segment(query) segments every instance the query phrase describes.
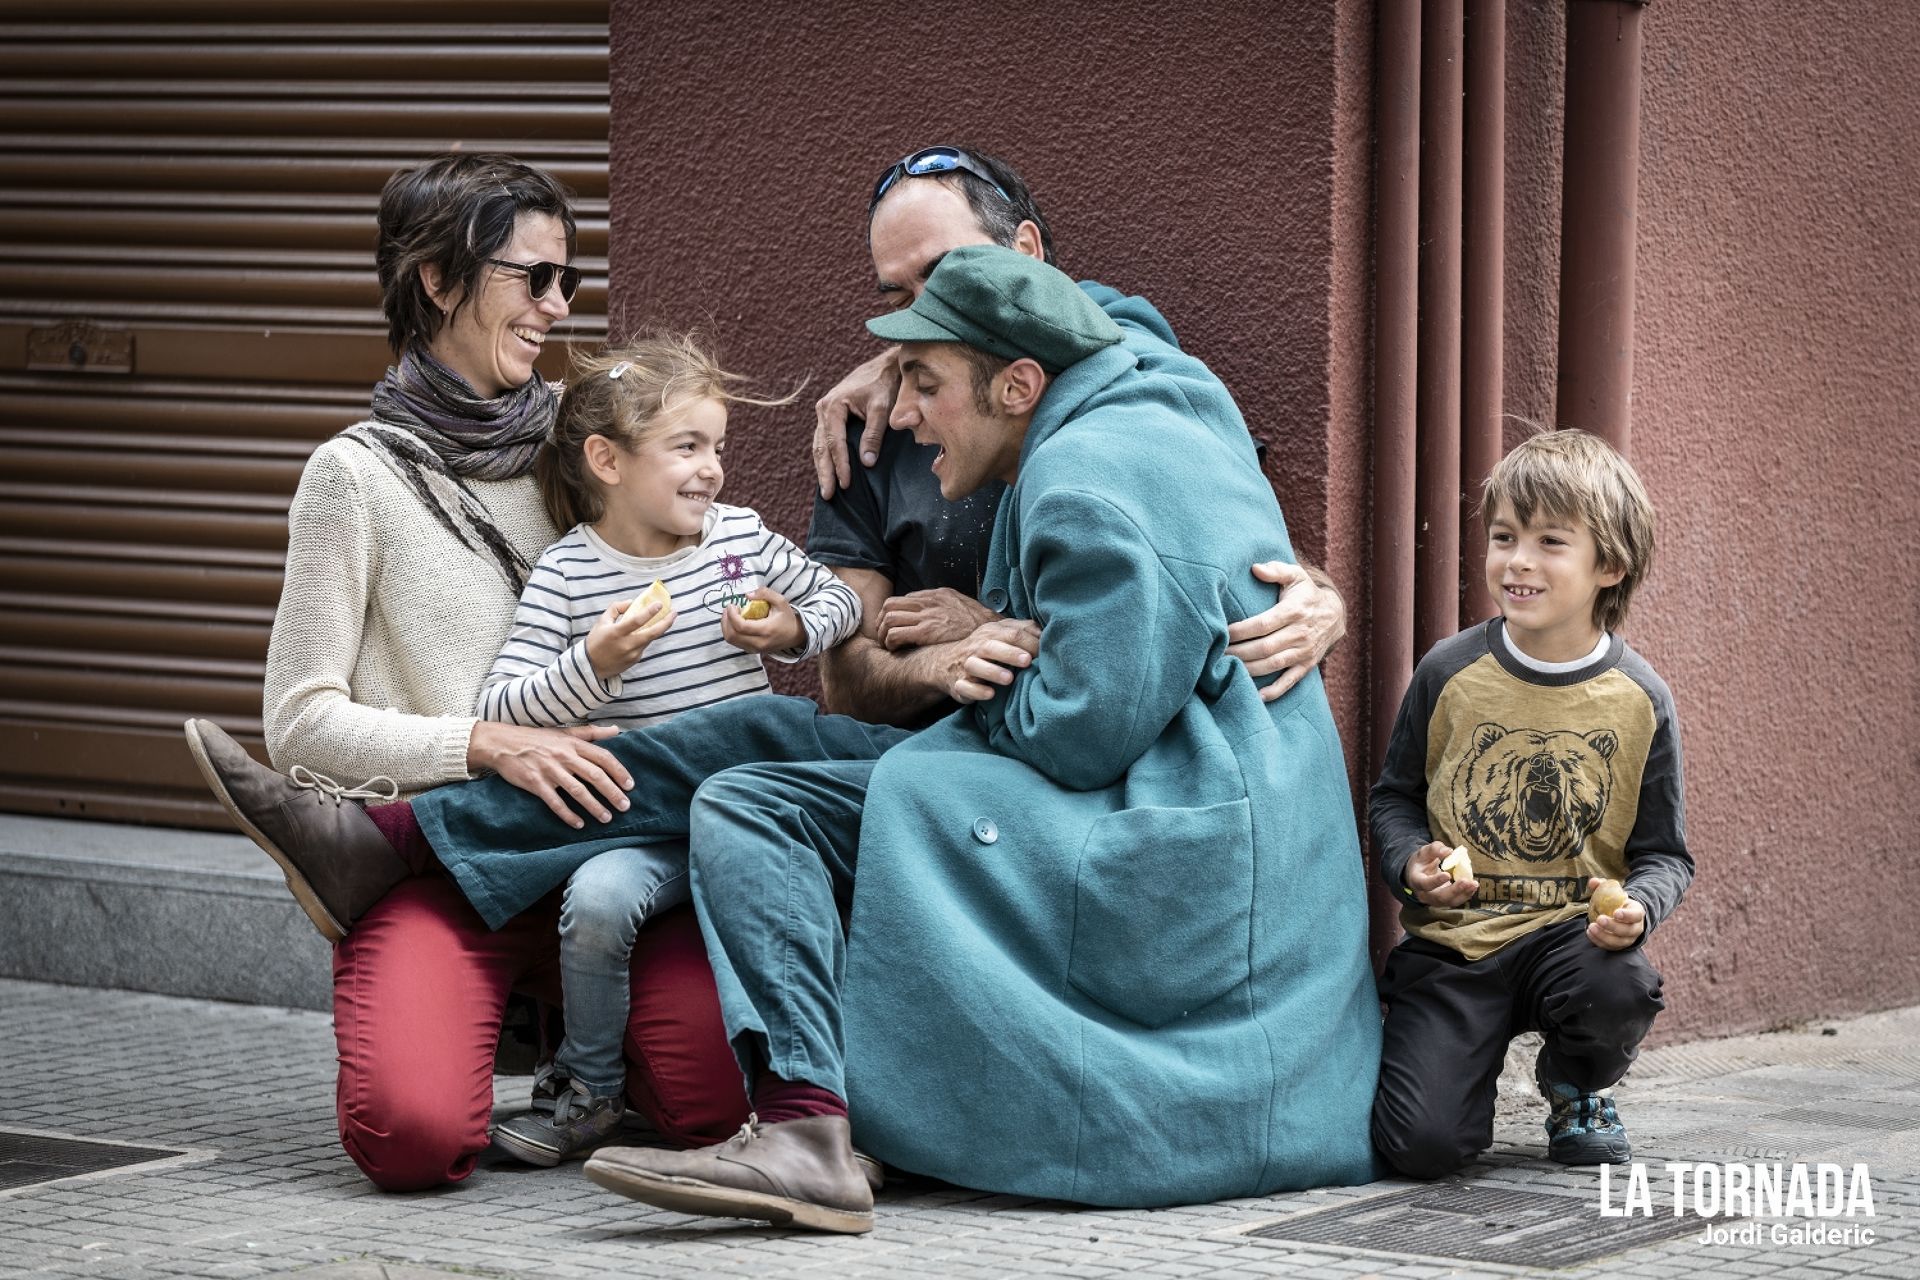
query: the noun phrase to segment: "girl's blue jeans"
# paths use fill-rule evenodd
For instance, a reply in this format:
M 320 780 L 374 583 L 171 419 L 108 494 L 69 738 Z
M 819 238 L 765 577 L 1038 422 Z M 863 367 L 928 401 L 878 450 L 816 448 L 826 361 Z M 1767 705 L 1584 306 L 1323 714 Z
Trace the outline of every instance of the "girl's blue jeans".
M 622 1047 L 628 1019 L 630 998 L 629 962 L 637 934 L 646 921 L 689 900 L 688 850 L 685 841 L 669 841 L 601 852 L 576 869 L 567 881 L 559 924 L 565 1034 L 556 1056 L 556 1066 L 595 1097 L 611 1097 L 621 1093 L 626 1073 Z

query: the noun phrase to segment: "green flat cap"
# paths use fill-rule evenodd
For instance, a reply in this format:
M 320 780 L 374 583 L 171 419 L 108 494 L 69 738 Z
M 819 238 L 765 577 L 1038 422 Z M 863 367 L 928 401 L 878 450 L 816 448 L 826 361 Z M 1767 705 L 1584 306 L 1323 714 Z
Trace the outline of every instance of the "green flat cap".
M 869 320 L 866 327 L 875 335 L 893 342 L 958 342 L 1006 359 L 1032 358 L 1052 375 L 1121 340 L 1121 329 L 1065 273 L 1037 259 L 997 245 L 967 245 L 946 252 L 928 278 L 921 295 L 910 307 Z

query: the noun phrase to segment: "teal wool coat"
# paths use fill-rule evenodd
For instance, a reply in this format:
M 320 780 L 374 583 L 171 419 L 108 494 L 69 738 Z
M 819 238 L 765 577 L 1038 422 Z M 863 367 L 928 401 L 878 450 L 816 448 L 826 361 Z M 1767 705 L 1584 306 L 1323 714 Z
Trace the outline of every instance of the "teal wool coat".
M 1163 321 L 1143 301 L 1088 287 L 1123 326 L 1125 340 L 1059 374 L 1035 410 L 1015 483 L 1000 506 L 982 595 L 992 608 L 1042 625 L 1039 659 L 992 700 L 958 712 L 885 754 L 873 772 L 863 819 L 844 986 L 848 1092 L 858 1142 L 891 1164 L 969 1186 L 1112 1206 L 1160 1206 L 1370 1179 L 1368 1124 L 1381 1043 L 1360 854 L 1338 737 L 1317 672 L 1270 706 L 1226 647 L 1227 624 L 1271 606 L 1276 592 L 1250 575 L 1253 562 L 1291 556 L 1279 510 L 1240 414 L 1220 381 L 1174 345 Z

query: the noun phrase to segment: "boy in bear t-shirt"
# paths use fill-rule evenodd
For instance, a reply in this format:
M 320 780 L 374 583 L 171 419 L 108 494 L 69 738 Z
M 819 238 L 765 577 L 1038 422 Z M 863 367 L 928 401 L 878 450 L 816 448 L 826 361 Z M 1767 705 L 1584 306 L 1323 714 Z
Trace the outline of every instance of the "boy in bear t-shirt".
M 1435 1179 L 1460 1167 L 1491 1144 L 1496 1086 L 1510 1038 L 1529 1029 L 1544 1034 L 1535 1077 L 1550 1106 L 1548 1155 L 1564 1164 L 1624 1163 L 1632 1151 L 1611 1096 L 1662 1005 L 1660 976 L 1640 949 L 1646 937 L 1676 906 L 1694 874 L 1685 841 L 1680 738 L 1670 692 L 1650 666 L 1615 634 L 1652 559 L 1654 511 L 1636 474 L 1610 446 L 1588 433 L 1568 430 L 1536 434 L 1505 457 L 1486 482 L 1482 510 L 1489 536 L 1485 579 L 1503 614 L 1440 643 L 1421 660 L 1400 709 L 1369 810 L 1378 868 L 1401 902 L 1407 938 L 1391 953 L 1380 988 L 1388 1012 L 1371 1135 L 1383 1159 L 1402 1175 Z M 1589 921 L 1589 897 L 1605 878 L 1623 883 L 1625 903 Z

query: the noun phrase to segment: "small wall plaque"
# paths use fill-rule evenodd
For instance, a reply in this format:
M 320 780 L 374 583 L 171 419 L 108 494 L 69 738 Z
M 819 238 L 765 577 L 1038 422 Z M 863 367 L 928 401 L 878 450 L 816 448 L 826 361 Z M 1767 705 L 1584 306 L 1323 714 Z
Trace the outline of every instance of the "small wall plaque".
M 124 329 L 106 329 L 90 321 L 76 320 L 53 326 L 30 330 L 27 336 L 27 369 L 97 373 L 129 373 L 133 371 L 133 333 Z

